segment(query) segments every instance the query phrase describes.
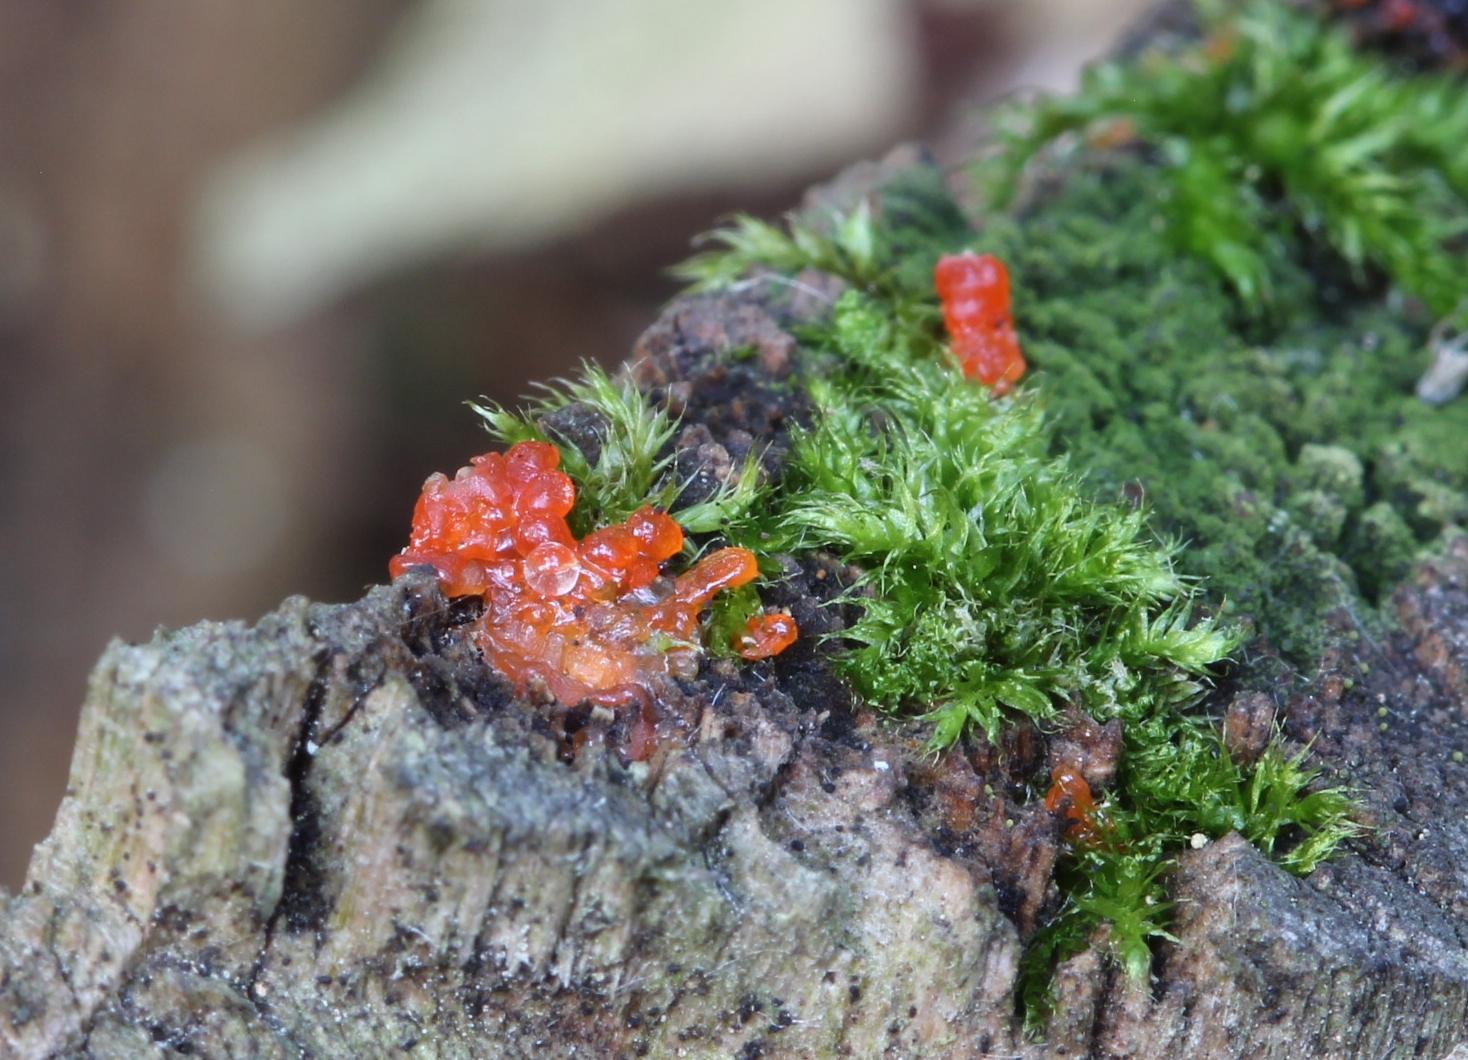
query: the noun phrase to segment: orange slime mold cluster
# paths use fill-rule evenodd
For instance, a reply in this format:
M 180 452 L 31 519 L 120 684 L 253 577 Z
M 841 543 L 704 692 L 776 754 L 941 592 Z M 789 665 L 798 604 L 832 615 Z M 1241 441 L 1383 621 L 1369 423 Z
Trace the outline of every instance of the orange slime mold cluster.
M 1012 321 L 1009 275 L 1004 264 L 993 256 L 966 253 L 941 257 L 935 268 L 934 279 L 954 355 L 958 358 L 965 376 L 990 387 L 997 397 L 1009 392 L 1027 369 Z
M 446 596 L 483 596 L 486 609 L 471 634 L 489 662 L 523 692 L 538 683 L 564 704 L 591 703 L 613 707 L 648 703 L 647 686 L 656 675 L 694 676 L 701 648 L 698 615 L 718 592 L 747 584 L 759 575 L 754 554 L 738 547 L 716 551 L 673 580 L 661 576 L 661 564 L 682 551 L 684 533 L 671 516 L 644 506 L 622 524 L 599 528 L 577 541 L 566 522 L 575 502 L 575 485 L 559 468 L 560 451 L 547 443 L 521 442 L 505 452 L 477 456 L 451 480 L 438 473 L 428 479 L 415 509 L 409 545 L 388 564 L 394 578 L 417 564 L 434 567 Z M 735 647 L 747 658 L 764 658 L 788 647 L 798 633 L 789 615 L 775 614 L 753 617 Z
M 1052 813 L 1062 810 L 1068 822 L 1065 833 L 1066 837 L 1079 845 L 1096 846 L 1106 839 L 1109 828 L 1094 801 L 1089 785 L 1077 767 L 1062 763 L 1052 770 L 1052 784 L 1044 799 L 1045 808 Z

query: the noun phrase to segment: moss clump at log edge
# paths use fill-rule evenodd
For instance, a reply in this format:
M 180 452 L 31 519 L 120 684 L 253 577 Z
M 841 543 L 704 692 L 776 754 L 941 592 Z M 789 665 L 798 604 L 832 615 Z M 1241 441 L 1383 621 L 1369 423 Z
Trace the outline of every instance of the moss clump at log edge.
M 1071 472 L 1056 416 L 1042 414 L 1060 383 L 1041 374 L 1016 401 L 998 401 L 960 376 L 943 343 L 931 278 L 937 255 L 972 245 L 993 252 L 1002 228 L 1019 243 L 1027 237 L 1024 220 L 998 221 L 976 234 L 952 204 L 935 172 L 918 169 L 883 189 L 880 216 L 860 211 L 818 227 L 796 221 L 788 233 L 746 217 L 715 236 L 722 247 L 690 261 L 683 275 L 714 287 L 754 267 L 835 272 L 852 287 L 834 303 L 828 322 L 805 329 L 803 355 L 817 415 L 813 428 L 797 432 L 786 469 L 753 521 L 728 528 L 735 538 L 786 550 L 828 550 L 869 571 L 854 601 L 862 615 L 835 645 L 836 665 L 872 704 L 892 712 L 919 710 L 933 720 L 935 749 L 995 735 L 1005 722 L 1024 715 L 1045 724 L 1064 702 L 1123 725 L 1122 767 L 1105 803 L 1105 842 L 1078 845 L 1058 874 L 1064 900 L 1030 942 L 1021 983 L 1022 1002 L 1032 1020 L 1045 1011 L 1051 966 L 1089 943 L 1104 924 L 1106 950 L 1133 975 L 1144 976 L 1171 917 L 1163 880 L 1177 853 L 1198 835 L 1212 839 L 1237 830 L 1293 872 L 1308 873 L 1355 830 L 1346 793 L 1320 785 L 1303 752 L 1289 753 L 1276 741 L 1251 765 L 1234 760 L 1209 721 L 1193 709 L 1204 688 L 1195 677 L 1226 656 L 1237 635 L 1213 618 L 1189 619 L 1194 589 L 1173 565 L 1174 548 L 1145 530 L 1146 509 L 1103 494 L 1083 458 Z M 1085 266 L 1081 249 L 1067 243 L 1047 261 L 1059 276 Z M 1201 271 L 1226 335 L 1233 307 L 1211 272 Z M 1039 303 L 1017 275 L 1022 336 L 1027 303 Z M 1060 203 L 1087 217 L 1095 203 Z
M 1157 529 L 1183 540 L 1179 569 L 1203 579 L 1208 596 L 1228 614 L 1243 618 L 1293 665 L 1308 670 L 1324 645 L 1327 617 L 1341 609 L 1370 626 L 1377 602 L 1401 579 L 1420 550 L 1459 530 L 1468 516 L 1468 401 L 1434 409 L 1413 397 L 1413 384 L 1427 365 L 1426 329 L 1393 296 L 1313 283 L 1299 264 L 1267 323 L 1247 314 L 1209 265 L 1178 250 L 1155 222 L 1161 204 L 1151 165 L 1124 155 L 1079 168 L 1042 210 L 1028 217 L 993 217 L 983 230 L 982 243 L 1010 261 L 1018 291 L 1017 318 L 1049 418 L 1054 451 L 1067 453 L 1099 498 L 1128 497 L 1147 506 Z
M 1229 281 L 1252 313 L 1268 308 L 1281 275 L 1292 270 L 1294 235 L 1302 229 L 1331 250 L 1357 281 L 1378 269 L 1440 316 L 1452 312 L 1463 301 L 1464 256 L 1452 244 L 1468 222 L 1468 98 L 1459 79 L 1446 76 L 1398 76 L 1385 63 L 1357 49 L 1347 34 L 1277 0 L 1256 0 L 1241 6 L 1212 0 L 1195 3 L 1207 33 L 1200 43 L 1175 53 L 1148 53 L 1130 62 L 1093 66 L 1077 95 L 1012 110 L 1003 151 L 991 168 L 989 185 L 1001 202 L 1013 194 L 1025 165 L 1042 149 L 1068 133 L 1088 132 L 1097 143 L 1141 143 L 1156 161 L 1156 218 L 1174 246 L 1207 262 Z
M 1436 107 L 1450 123 L 1462 119 L 1440 81 L 1413 80 L 1349 51 L 1339 37 L 1304 19 L 1252 4 L 1243 20 L 1173 66 L 1101 74 L 1074 103 L 1038 109 L 1038 135 L 996 163 L 1012 179 L 1055 133 L 1107 119 L 1127 100 L 1142 99 L 1123 146 L 1083 146 L 1033 194 L 1043 208 L 993 208 L 972 226 L 931 170 L 911 171 L 880 190 L 880 207 L 780 227 L 738 219 L 680 271 L 705 289 L 749 281 L 794 291 L 804 269 L 838 277 L 847 286 L 823 323 L 806 328 L 799 356 L 814 411 L 773 480 L 743 483 L 719 531 L 762 552 L 831 552 L 867 572 L 850 602 L 859 617 L 831 646 L 838 668 L 873 706 L 930 718 L 935 750 L 996 735 L 1014 717 L 1049 723 L 1063 704 L 1124 723 L 1121 767 L 1105 801 L 1108 841 L 1078 847 L 1058 872 L 1063 900 L 1029 943 L 1021 997 L 1031 1017 L 1043 1010 L 1052 963 L 1098 940 L 1133 975 L 1144 975 L 1170 920 L 1163 879 L 1184 845 L 1237 831 L 1292 872 L 1308 873 L 1355 831 L 1347 794 L 1322 784 L 1303 752 L 1274 742 L 1249 765 L 1236 760 L 1196 705 L 1203 675 L 1239 640 L 1257 637 L 1298 670 L 1310 670 L 1342 615 L 1368 629 L 1382 622 L 1375 608 L 1416 556 L 1468 522 L 1468 402 L 1434 410 L 1412 397 L 1431 320 L 1408 296 L 1444 313 L 1463 264 L 1449 237 L 1463 215 L 1463 172 L 1443 141 L 1405 126 Z M 1018 329 L 1035 372 L 1015 401 L 991 402 L 948 365 L 931 278 L 937 256 L 969 247 L 998 255 L 1013 273 Z M 1309 133 L 1320 157 L 1280 152 L 1282 137 L 1252 133 L 1285 123 Z M 1268 683 L 1278 669 L 1242 664 L 1238 683 Z M 1347 120 L 1341 110 L 1369 88 L 1373 104 Z M 1178 109 L 1206 112 L 1195 127 L 1168 121 Z M 1158 79 L 1151 96 L 1124 88 Z M 1197 592 L 1210 606 L 1194 619 Z
M 1071 453 L 1102 495 L 1144 491 L 1159 525 L 1187 539 L 1182 569 L 1205 576 L 1215 599 L 1226 599 L 1296 666 L 1308 668 L 1320 652 L 1324 616 L 1343 609 L 1361 623 L 1419 553 L 1468 522 L 1468 402 L 1435 410 L 1412 398 L 1413 384 L 1431 361 L 1425 345 L 1433 319 L 1461 315 L 1468 283 L 1461 233 L 1468 224 L 1468 93 L 1460 79 L 1407 74 L 1353 48 L 1343 33 L 1278 3 L 1252 3 L 1230 17 L 1202 4 L 1210 35 L 1196 48 L 1096 68 L 1078 96 L 1014 110 L 1005 148 L 979 167 L 979 180 L 1002 203 L 1058 153 L 1067 155 L 1062 187 L 1036 213 L 998 216 L 985 230 L 986 241 L 1007 255 L 1026 299 L 1018 309 L 1031 357 L 1052 379 L 1046 390 L 1057 448 Z

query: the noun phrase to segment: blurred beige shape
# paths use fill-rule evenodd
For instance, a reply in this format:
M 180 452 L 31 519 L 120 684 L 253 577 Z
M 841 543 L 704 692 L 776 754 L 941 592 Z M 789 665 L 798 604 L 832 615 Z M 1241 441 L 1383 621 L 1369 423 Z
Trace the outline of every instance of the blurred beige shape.
M 1453 335 L 1440 325 L 1434 332 L 1429 344 L 1434 359 L 1416 385 L 1416 394 L 1423 401 L 1433 405 L 1443 405 L 1455 399 L 1468 385 L 1468 330 Z
M 1025 43 L 1017 63 L 1007 71 L 1008 78 L 1017 88 L 1069 93 L 1077 89 L 1083 67 L 1112 48 L 1119 33 L 1147 10 L 1158 6 L 1158 0 L 1007 0 L 1019 22 L 1018 33 Z M 955 6 L 969 6 L 987 0 L 943 0 Z
M 289 527 L 291 517 L 288 479 L 266 445 L 247 435 L 192 438 L 173 446 L 154 467 L 144 491 L 142 519 L 148 543 L 182 575 L 194 578 L 243 575 L 268 563 Z
M 660 194 L 795 176 L 879 147 L 894 136 L 915 105 L 920 73 L 910 9 L 900 0 L 560 0 L 435 0 L 409 17 L 378 67 L 356 91 L 306 126 L 231 163 L 209 183 L 201 211 L 198 254 L 202 280 L 209 294 L 243 324 L 261 327 L 284 323 L 383 271 L 453 251 L 508 247 L 544 239 L 632 200 Z

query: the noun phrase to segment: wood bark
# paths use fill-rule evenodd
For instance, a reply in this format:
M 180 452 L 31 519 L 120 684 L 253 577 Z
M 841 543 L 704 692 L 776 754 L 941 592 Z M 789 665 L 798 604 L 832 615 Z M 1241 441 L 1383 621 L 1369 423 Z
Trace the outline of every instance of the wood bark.
M 1376 832 L 1368 842 L 1304 880 L 1289 877 L 1237 836 L 1186 853 L 1171 886 L 1179 920 L 1151 984 L 1130 982 L 1089 951 L 1061 967 L 1057 1013 L 1041 1042 L 1021 1035 L 1013 997 L 1025 907 L 1045 901 L 1058 842 L 1043 813 L 994 823 L 983 849 L 946 846 L 938 811 L 963 785 L 922 755 L 919 731 L 874 720 L 814 672 L 711 664 L 697 682 L 667 691 L 660 752 L 648 763 L 624 763 L 613 725 L 570 760 L 547 707 L 513 698 L 460 635 L 467 615 L 416 574 L 336 607 L 293 599 L 255 625 L 208 623 L 106 650 L 91 680 L 67 796 L 21 894 L 5 898 L 0 944 L 0 1040 L 13 1056 L 272 1056 L 767 1055 L 1444 1056 L 1463 1046 L 1468 1005 L 1468 779 L 1445 750 L 1468 742 L 1468 542 L 1461 542 L 1398 593 L 1399 634 L 1331 661 L 1312 691 L 1289 705 L 1291 723 L 1360 789 Z

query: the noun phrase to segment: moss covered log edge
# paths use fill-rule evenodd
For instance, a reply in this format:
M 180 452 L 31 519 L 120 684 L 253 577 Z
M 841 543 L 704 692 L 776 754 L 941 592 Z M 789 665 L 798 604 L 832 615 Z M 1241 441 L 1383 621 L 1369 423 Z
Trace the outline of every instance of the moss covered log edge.
M 850 211 L 774 225 L 743 216 L 715 233 L 677 275 L 704 291 L 754 284 L 772 301 L 809 293 L 814 272 L 833 295 L 821 322 L 803 327 L 792 386 L 803 387 L 812 410 L 773 477 L 754 459 L 713 498 L 678 512 L 695 548 L 721 539 L 764 555 L 830 553 L 864 572 L 845 599 L 857 616 L 828 646 L 836 668 L 872 707 L 931 721 L 931 753 L 998 737 L 1018 718 L 1052 730 L 1065 709 L 1123 724 L 1123 749 L 1115 784 L 1103 794 L 1109 841 L 1072 846 L 1058 873 L 1062 901 L 1028 941 L 1019 1001 L 1034 1026 L 1045 1013 L 1054 962 L 1098 944 L 1134 977 L 1147 975 L 1155 946 L 1169 939 L 1165 875 L 1188 844 L 1238 831 L 1288 871 L 1305 875 L 1358 833 L 1350 797 L 1279 736 L 1251 763 L 1232 756 L 1206 703 L 1210 680 L 1226 674 L 1233 689 L 1275 689 L 1309 673 L 1327 641 L 1346 627 L 1365 637 L 1384 622 L 1376 605 L 1418 557 L 1468 523 L 1468 400 L 1435 410 L 1412 398 L 1430 328 L 1458 310 L 1454 292 L 1468 289 L 1459 235 L 1468 216 L 1468 93 L 1442 79 L 1405 73 L 1357 52 L 1341 34 L 1288 7 L 1260 2 L 1225 15 L 1202 8 L 1204 35 L 1197 44 L 1094 70 L 1078 97 L 1012 107 L 996 149 L 964 176 L 981 208 L 962 210 L 935 169 L 907 170 Z M 573 402 L 595 409 L 608 425 L 594 463 L 564 445 L 585 524 L 621 519 L 644 502 L 679 508 L 672 445 L 677 422 L 626 381 L 592 368 L 522 409 L 476 407 L 498 440 L 555 439 L 543 420 Z M 947 352 L 931 273 L 938 255 L 970 248 L 999 256 L 1013 273 L 1017 327 L 1034 370 L 1013 397 L 998 400 L 961 377 Z M 750 588 L 721 601 L 708 620 L 712 630 L 731 629 L 760 602 Z

